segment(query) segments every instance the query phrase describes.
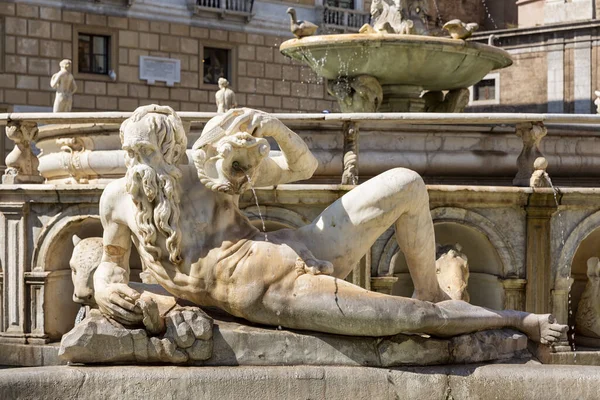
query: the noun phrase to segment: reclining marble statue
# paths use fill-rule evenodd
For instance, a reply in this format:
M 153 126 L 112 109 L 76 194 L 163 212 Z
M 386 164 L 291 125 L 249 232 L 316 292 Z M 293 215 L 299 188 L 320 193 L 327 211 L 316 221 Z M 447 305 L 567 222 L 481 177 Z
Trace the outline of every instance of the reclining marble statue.
M 210 120 L 190 152 L 193 164 L 188 162 L 186 133 L 177 114 L 169 107 L 153 105 L 138 108 L 122 125 L 120 133 L 127 169 L 125 177 L 111 182 L 105 189 L 100 201 L 100 217 L 104 229 L 102 259 L 93 276 L 95 302 L 103 314 L 128 327 L 141 326 L 145 314 L 137 302 L 142 294 L 129 284 L 129 254 L 134 244 L 147 273 L 173 296 L 204 307 L 217 307 L 232 315 L 256 323 L 295 329 L 356 336 L 389 336 L 401 333 L 423 333 L 435 336 L 446 337 L 488 329 L 511 327 L 526 333 L 531 339 L 545 344 L 557 342 L 567 327 L 554 322 L 553 316 L 506 310 L 495 311 L 447 298 L 436 280 L 435 240 L 426 187 L 418 173 L 400 168 L 387 171 L 354 188 L 328 207 L 309 225 L 296 229 L 283 229 L 265 234 L 253 226 L 238 208 L 239 195 L 249 188 L 282 184 L 309 178 L 319 164 L 301 138 L 272 115 L 252 109 L 233 109 Z M 412 299 L 368 291 L 343 280 L 381 234 L 390 226 L 394 226 L 399 247 L 404 252 L 415 289 Z M 271 151 L 266 136 L 278 142 L 281 151 Z

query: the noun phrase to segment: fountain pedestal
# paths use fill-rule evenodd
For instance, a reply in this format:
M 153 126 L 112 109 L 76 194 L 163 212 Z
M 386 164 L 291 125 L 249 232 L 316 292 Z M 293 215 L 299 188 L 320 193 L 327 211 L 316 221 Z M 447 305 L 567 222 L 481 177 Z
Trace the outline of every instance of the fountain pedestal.
M 443 111 L 436 106 L 443 101 L 453 106 L 443 106 L 445 112 L 458 110 L 457 104 L 464 104 L 464 91 L 482 79 L 492 70 L 508 67 L 512 62 L 510 55 L 502 49 L 473 42 L 453 39 L 405 34 L 378 33 L 313 36 L 289 40 L 281 44 L 280 50 L 284 55 L 308 65 L 319 76 L 329 80 L 331 93 L 338 98 L 342 112 L 375 112 L 371 108 L 376 98 L 381 105 L 378 111 L 389 112 L 402 112 Z M 421 97 L 423 90 L 435 93 L 433 107 L 426 106 L 426 99 Z M 454 92 L 459 97 L 445 98 L 442 91 Z
M 383 85 L 383 101 L 379 110 L 381 112 L 424 112 L 426 108 L 426 104 L 424 99 L 420 96 L 423 90 L 422 86 L 406 85 Z

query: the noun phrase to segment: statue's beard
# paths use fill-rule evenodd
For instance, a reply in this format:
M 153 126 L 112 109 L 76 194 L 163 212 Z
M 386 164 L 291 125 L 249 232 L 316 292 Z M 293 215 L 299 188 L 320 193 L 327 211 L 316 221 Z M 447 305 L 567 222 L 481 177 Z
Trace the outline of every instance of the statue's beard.
M 135 218 L 143 242 L 142 245 L 148 254 L 153 256 L 155 260 L 160 260 L 161 256 L 160 248 L 156 246 L 157 237 L 160 232 L 165 238 L 166 247 L 169 253 L 169 260 L 176 265 L 181 263 L 181 231 L 179 226 L 180 210 L 180 193 L 179 182 L 181 178 L 181 172 L 177 167 L 163 163 L 154 168 L 148 165 L 138 163 L 136 160 L 127 157 L 126 190 L 131 195 L 137 210 Z

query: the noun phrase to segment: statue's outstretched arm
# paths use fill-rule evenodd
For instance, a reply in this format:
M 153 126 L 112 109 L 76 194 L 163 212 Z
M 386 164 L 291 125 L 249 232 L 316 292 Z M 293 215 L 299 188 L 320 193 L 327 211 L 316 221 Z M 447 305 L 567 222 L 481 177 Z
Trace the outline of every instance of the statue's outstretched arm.
M 127 285 L 129 281 L 129 259 L 131 248 L 130 229 L 125 225 L 114 221 L 110 211 L 111 205 L 104 201 L 104 195 L 100 203 L 101 221 L 104 229 L 103 236 L 103 253 L 101 262 L 94 275 L 94 281 L 95 299 L 101 311 L 107 315 L 124 324 L 134 324 L 142 320 L 141 310 L 134 303 L 139 297 L 139 293 Z
M 255 136 L 272 137 L 279 145 L 281 151 L 271 151 L 270 156 L 263 160 L 256 175 L 255 186 L 266 186 L 282 184 L 300 180 L 305 180 L 310 178 L 313 174 L 318 166 L 318 162 L 305 143 L 297 134 L 276 118 L 265 115 L 254 133 Z

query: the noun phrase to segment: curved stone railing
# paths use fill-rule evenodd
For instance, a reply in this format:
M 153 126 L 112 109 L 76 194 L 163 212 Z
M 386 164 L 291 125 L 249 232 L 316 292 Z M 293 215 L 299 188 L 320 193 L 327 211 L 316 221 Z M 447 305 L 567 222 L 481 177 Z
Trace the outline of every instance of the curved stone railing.
M 509 183 L 512 175 L 514 185 L 527 186 L 534 169 L 533 163 L 537 157 L 546 156 L 552 176 L 570 178 L 579 176 L 583 180 L 596 178 L 600 173 L 600 169 L 592 167 L 600 164 L 600 153 L 594 150 L 599 145 L 600 137 L 593 126 L 600 123 L 600 115 L 538 114 L 475 114 L 399 113 L 365 114 L 273 114 L 299 133 L 305 139 L 321 163 L 313 182 L 339 182 L 342 175 L 344 183 L 356 183 L 359 169 L 362 177 L 368 177 L 397 166 L 409 167 L 426 176 L 445 176 L 452 177 L 473 176 Z M 17 145 L 6 159 L 5 183 L 41 183 L 40 174 L 48 182 L 103 182 L 122 176 L 125 171 L 118 135 L 118 125 L 132 114 L 124 112 L 104 112 L 100 113 L 22 113 L 0 114 L 0 125 L 6 125 L 9 136 Z M 180 112 L 180 116 L 190 131 L 189 145 L 200 135 L 202 125 L 216 113 Z M 34 142 L 41 151 L 38 167 L 31 151 L 30 142 Z

